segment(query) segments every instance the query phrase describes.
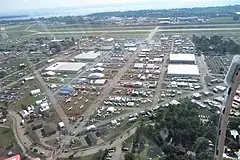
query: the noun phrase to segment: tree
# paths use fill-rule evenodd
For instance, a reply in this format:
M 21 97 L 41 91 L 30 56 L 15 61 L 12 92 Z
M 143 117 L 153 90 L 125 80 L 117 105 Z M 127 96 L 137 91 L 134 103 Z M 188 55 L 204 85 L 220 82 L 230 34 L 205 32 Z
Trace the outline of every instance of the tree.
M 8 73 L 4 70 L 0 70 L 0 78 L 4 78 L 7 74 Z
M 229 124 L 229 128 L 238 130 L 239 131 L 240 131 L 240 127 L 239 129 L 240 123 L 240 119 L 238 118 L 234 119 L 231 119 L 230 123 Z
M 212 160 L 214 155 L 213 154 L 213 153 L 205 151 L 206 152 L 202 152 L 198 154 L 197 153 L 196 159 L 199 160 Z
M 162 148 L 163 152 L 168 155 L 175 152 L 175 148 L 173 146 L 169 145 L 163 145 Z
M 130 152 L 128 152 L 124 155 L 124 159 L 127 160 L 134 160 L 134 154 Z
M 203 137 L 201 137 L 197 139 L 195 146 L 196 148 L 195 147 L 195 152 L 198 153 L 205 152 L 209 147 L 209 140 Z

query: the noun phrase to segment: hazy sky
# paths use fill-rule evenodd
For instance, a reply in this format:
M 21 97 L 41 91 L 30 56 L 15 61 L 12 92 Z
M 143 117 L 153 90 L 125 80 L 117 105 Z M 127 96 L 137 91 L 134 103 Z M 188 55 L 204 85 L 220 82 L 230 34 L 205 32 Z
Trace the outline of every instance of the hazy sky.
M 22 10 L 37 9 L 49 8 L 70 7 L 84 7 L 85 10 L 89 8 L 95 8 L 96 12 L 103 11 L 119 10 L 140 9 L 145 9 L 143 8 L 149 9 L 153 8 L 153 9 L 157 8 L 161 9 L 166 8 L 178 8 L 187 7 L 210 6 L 223 5 L 240 4 L 240 0 L 0 0 L 1 1 L 0 6 L 0 10 L 1 12 L 5 12 L 10 11 L 10 12 Z

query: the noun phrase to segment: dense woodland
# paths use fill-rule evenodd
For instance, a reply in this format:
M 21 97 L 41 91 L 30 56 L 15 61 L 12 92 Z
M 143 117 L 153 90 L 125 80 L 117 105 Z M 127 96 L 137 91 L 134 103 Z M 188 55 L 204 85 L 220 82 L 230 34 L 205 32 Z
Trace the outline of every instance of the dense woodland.
M 110 12 L 94 13 L 89 15 L 89 16 L 100 17 L 106 17 L 106 16 L 110 17 L 114 16 L 119 17 L 147 17 L 145 16 L 152 17 L 183 17 L 202 16 L 213 17 L 220 16 L 218 17 L 225 16 L 234 16 L 234 13 L 239 11 L 240 9 L 240 5 L 236 5 L 232 6 L 226 6 L 212 7 L 208 7 L 200 8 L 202 7 L 194 8 L 189 8 L 175 9 L 171 9 L 151 10 L 147 10 L 127 11 L 122 12 L 118 11 L 114 12 Z
M 159 151 L 163 152 L 161 160 L 190 160 L 194 159 L 199 160 L 212 160 L 213 156 L 214 148 L 210 146 L 211 141 L 214 144 L 216 140 L 216 128 L 217 124 L 218 116 L 214 114 L 210 119 L 209 123 L 202 123 L 198 116 L 197 105 L 187 102 L 179 106 L 171 106 L 165 109 L 159 113 L 155 120 L 155 125 L 141 125 L 138 129 L 134 138 L 133 148 L 131 153 L 126 154 L 125 159 L 131 160 L 132 159 L 136 159 L 137 155 L 142 151 L 144 144 L 147 140 L 150 146 L 156 145 Z M 187 155 L 187 151 L 190 151 L 196 153 L 196 156 Z
M 230 38 L 225 38 L 222 36 L 215 35 L 210 37 L 202 36 L 197 36 L 193 35 L 192 40 L 196 47 L 197 51 L 199 51 L 206 55 L 218 55 L 235 54 L 239 54 L 240 52 L 240 45 Z

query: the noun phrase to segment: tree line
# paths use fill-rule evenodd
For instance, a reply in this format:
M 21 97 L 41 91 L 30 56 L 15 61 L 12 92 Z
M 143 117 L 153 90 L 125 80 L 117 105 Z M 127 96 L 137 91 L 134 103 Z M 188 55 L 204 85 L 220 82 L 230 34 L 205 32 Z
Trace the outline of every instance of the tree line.
M 193 35 L 192 38 L 193 43 L 195 44 L 196 50 L 206 55 L 218 55 L 235 54 L 239 54 L 240 52 L 240 45 L 230 38 L 225 38 L 222 36 L 216 35 L 209 37 L 203 36 L 199 36 Z
M 183 17 L 202 16 L 212 17 L 221 16 L 234 16 L 234 13 L 239 11 L 240 5 L 232 5 L 228 6 L 208 7 L 184 8 L 178 9 L 173 9 L 149 10 L 141 10 L 129 11 L 125 11 L 121 12 L 121 11 L 110 12 L 94 13 L 87 16 L 100 17 L 110 17 L 114 16 L 119 17 L 147 17 L 145 16 L 152 17 Z
M 213 156 L 214 148 L 209 145 L 216 142 L 216 133 L 217 129 L 216 125 L 218 117 L 215 115 L 210 117 L 209 122 L 204 123 L 200 120 L 198 116 L 199 114 L 197 109 L 198 107 L 197 105 L 190 102 L 185 103 L 178 106 L 170 106 L 163 111 L 158 113 L 157 117 L 154 121 L 154 125 L 142 125 L 138 128 L 134 137 L 132 150 L 130 153 L 126 154 L 125 159 L 131 160 L 135 160 L 139 152 L 143 150 L 141 146 L 143 146 L 147 139 L 149 146 L 157 145 L 159 153 L 165 153 L 158 159 L 165 160 L 212 160 Z M 187 154 L 187 151 L 191 151 L 195 155 L 191 155 Z M 135 149 L 137 146 L 137 150 Z

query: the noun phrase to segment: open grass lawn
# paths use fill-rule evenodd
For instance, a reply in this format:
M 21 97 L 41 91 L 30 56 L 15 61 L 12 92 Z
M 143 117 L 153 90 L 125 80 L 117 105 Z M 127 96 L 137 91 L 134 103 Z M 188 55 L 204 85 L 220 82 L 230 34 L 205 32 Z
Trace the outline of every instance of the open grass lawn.
M 0 149 L 3 150 L 1 149 L 6 149 L 6 148 L 14 143 L 14 136 L 12 130 L 7 128 L 1 128 L 0 126 L 0 142 L 1 140 L 0 145 Z
M 13 25 L 6 27 L 6 31 L 22 31 L 26 29 L 30 24 L 20 24 L 18 25 Z
M 199 109 L 199 115 L 210 116 L 214 114 L 209 110 L 210 109 L 205 108 L 206 109 Z
M 22 106 L 34 105 L 37 99 L 38 100 L 43 99 L 44 95 L 42 95 L 42 94 L 36 97 L 30 95 L 30 91 L 36 89 L 40 89 L 42 92 L 43 94 L 43 89 L 41 89 L 41 87 L 39 83 L 35 80 L 31 80 L 27 82 L 24 85 L 16 84 L 17 85 L 15 86 L 20 88 L 20 92 L 24 93 L 24 94 L 20 100 L 16 101 L 16 102 L 11 104 L 11 108 L 13 108 L 17 111 L 18 111 L 22 110 L 21 106 L 24 105 Z M 28 88 L 24 88 L 27 86 L 28 86 Z
M 73 24 L 71 25 L 63 25 L 47 27 L 41 26 L 32 25 L 28 30 L 37 31 L 70 31 L 94 31 L 115 30 L 149 30 L 154 28 L 154 26 L 135 26 L 123 27 L 119 26 L 113 27 L 104 27 L 106 26 L 100 27 L 95 27 L 90 25 L 88 26 L 84 26 L 80 24 Z
M 134 136 L 130 136 L 129 138 L 124 141 L 124 147 L 131 148 L 133 141 Z
M 135 159 L 140 160 L 146 160 L 148 157 L 148 148 L 150 148 L 146 146 L 142 152 L 138 155 L 136 156 L 137 158 Z
M 233 18 L 231 17 L 216 17 L 211 19 L 210 18 L 209 23 L 240 23 L 240 20 L 233 20 Z
M 97 36 L 103 34 L 103 32 L 86 33 L 69 33 L 65 32 L 67 33 L 62 32 L 57 34 L 56 33 L 46 32 L 40 32 L 42 33 L 32 34 L 28 36 L 31 37 L 35 37 L 33 38 L 42 37 L 57 38 L 64 38 L 69 36 L 73 37 L 77 38 L 75 37 L 90 36 Z

